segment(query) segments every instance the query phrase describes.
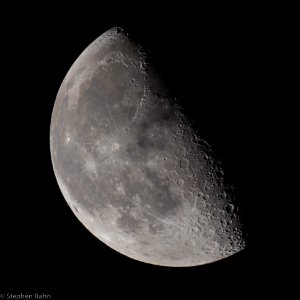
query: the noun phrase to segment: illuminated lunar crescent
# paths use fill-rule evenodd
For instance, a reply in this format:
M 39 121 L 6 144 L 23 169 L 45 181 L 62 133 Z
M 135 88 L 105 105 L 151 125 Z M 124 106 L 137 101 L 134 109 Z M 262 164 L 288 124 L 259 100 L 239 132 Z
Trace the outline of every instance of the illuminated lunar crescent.
M 128 257 L 151 264 L 179 267 L 200 265 L 213 262 L 231 255 L 245 248 L 246 242 L 241 221 L 232 191 L 225 183 L 222 165 L 214 156 L 210 145 L 195 132 L 174 98 L 170 96 L 168 90 L 157 76 L 151 66 L 146 63 L 147 58 L 144 52 L 131 40 L 123 29 L 113 27 L 98 38 L 84 50 L 68 72 L 58 92 L 52 115 L 50 135 L 51 156 L 56 177 L 63 195 L 76 216 L 89 231 L 105 244 Z

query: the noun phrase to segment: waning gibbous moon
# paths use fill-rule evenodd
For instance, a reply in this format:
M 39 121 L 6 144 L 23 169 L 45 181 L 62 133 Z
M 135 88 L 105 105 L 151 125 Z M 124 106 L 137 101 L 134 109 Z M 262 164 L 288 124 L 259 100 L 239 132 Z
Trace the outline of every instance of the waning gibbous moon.
M 55 102 L 51 120 L 50 139 L 51 156 L 54 170 L 59 186 L 65 199 L 76 216 L 89 231 L 105 244 L 128 257 L 144 262 L 156 265 L 178 267 L 200 265 L 216 261 L 234 254 L 245 248 L 246 240 L 238 207 L 234 201 L 234 192 L 225 182 L 225 176 L 221 162 L 214 157 L 212 147 L 192 128 L 191 124 L 152 67 L 141 47 L 137 46 L 122 28 L 112 28 L 103 34 L 87 47 L 71 67 L 61 85 Z

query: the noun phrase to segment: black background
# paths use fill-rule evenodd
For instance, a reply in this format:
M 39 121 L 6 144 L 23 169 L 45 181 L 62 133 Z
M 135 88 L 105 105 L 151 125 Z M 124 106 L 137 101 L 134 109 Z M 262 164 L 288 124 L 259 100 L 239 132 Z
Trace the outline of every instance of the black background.
M 274 68 L 273 37 L 279 30 L 276 23 L 267 18 L 269 12 L 235 7 L 222 7 L 206 8 L 169 5 L 141 4 L 126 8 L 118 6 L 108 8 L 101 4 L 86 7 L 83 2 L 75 11 L 71 7 L 63 10 L 60 6 L 18 6 L 2 10 L 1 30 L 2 38 L 2 89 L 4 97 L 1 101 L 2 170 L 1 223 L 1 273 L 0 288 L 15 292 L 33 288 L 63 299 L 80 293 L 143 298 L 150 294 L 158 298 L 163 294 L 168 297 L 204 298 L 204 295 L 230 297 L 251 293 L 258 294 L 262 286 L 267 293 L 271 290 L 267 284 L 271 273 L 280 271 L 271 267 L 272 252 L 268 251 L 270 235 L 265 206 L 272 200 L 265 196 L 264 190 L 272 187 L 268 180 L 267 157 L 271 154 L 265 150 L 268 143 L 273 103 L 269 91 L 274 88 L 270 78 Z M 58 187 L 52 168 L 49 147 L 49 131 L 51 114 L 57 91 L 69 68 L 83 50 L 104 31 L 116 25 L 126 26 L 156 58 L 158 69 L 175 93 L 182 96 L 185 110 L 223 159 L 230 180 L 236 183 L 249 234 L 249 248 L 227 259 L 205 266 L 186 268 L 168 268 L 150 265 L 135 261 L 116 252 L 100 242 L 83 227 L 68 207 Z M 140 287 L 144 290 L 143 295 L 138 292 Z

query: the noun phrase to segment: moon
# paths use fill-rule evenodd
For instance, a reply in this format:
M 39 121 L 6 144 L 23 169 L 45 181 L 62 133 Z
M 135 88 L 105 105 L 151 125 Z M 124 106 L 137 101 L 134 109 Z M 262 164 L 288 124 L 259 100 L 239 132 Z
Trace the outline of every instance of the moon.
M 101 241 L 113 249 L 133 259 L 155 265 L 175 267 L 196 266 L 214 262 L 237 253 L 246 247 L 246 236 L 239 208 L 236 203 L 234 187 L 226 183 L 222 162 L 215 157 L 212 147 L 200 136 L 184 113 L 178 101 L 173 97 L 151 64 L 145 51 L 133 41 L 124 29 L 116 27 L 107 31 L 87 47 L 70 68 L 59 89 L 52 113 L 50 132 L 50 150 L 54 172 L 62 194 L 75 215 L 86 228 Z

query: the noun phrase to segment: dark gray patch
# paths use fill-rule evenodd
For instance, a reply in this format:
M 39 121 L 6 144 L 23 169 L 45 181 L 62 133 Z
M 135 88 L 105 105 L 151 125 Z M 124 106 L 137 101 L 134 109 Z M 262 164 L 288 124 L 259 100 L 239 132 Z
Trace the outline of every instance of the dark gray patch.
M 74 209 L 78 214 L 79 212 L 79 210 L 76 205 L 73 204 L 74 205 L 72 205 Z
M 147 179 L 151 181 L 154 187 L 152 190 L 148 189 L 147 193 L 143 199 L 144 206 L 149 205 L 151 210 L 163 217 L 174 213 L 178 207 L 180 207 L 182 204 L 180 199 L 175 197 L 170 193 L 169 188 L 170 182 L 167 180 L 163 181 L 158 177 L 157 173 L 148 170 L 144 173 L 146 173 Z
M 137 141 L 137 145 L 141 148 L 149 150 L 153 149 L 155 145 L 154 142 L 144 136 L 140 136 Z
M 130 215 L 128 214 L 122 214 L 120 218 L 117 221 L 119 227 L 125 232 L 130 234 L 135 233 L 137 233 L 141 228 L 140 223 Z
M 145 147 L 143 148 L 136 143 L 137 144 L 129 144 L 125 150 L 126 156 L 135 163 L 140 162 L 145 162 L 147 161 L 150 149 L 150 148 Z
M 156 234 L 162 231 L 163 229 L 164 228 L 162 224 L 157 222 L 155 219 L 151 218 L 147 219 L 149 220 L 149 230 L 152 234 Z

